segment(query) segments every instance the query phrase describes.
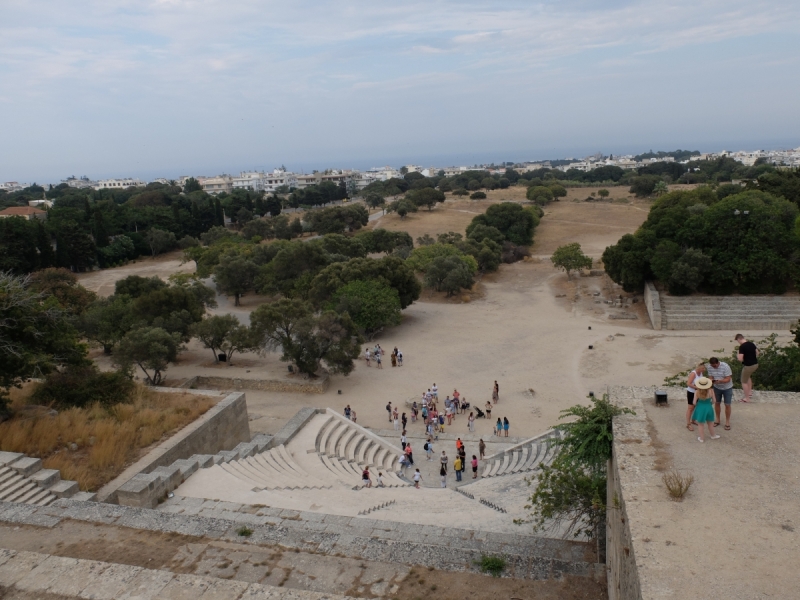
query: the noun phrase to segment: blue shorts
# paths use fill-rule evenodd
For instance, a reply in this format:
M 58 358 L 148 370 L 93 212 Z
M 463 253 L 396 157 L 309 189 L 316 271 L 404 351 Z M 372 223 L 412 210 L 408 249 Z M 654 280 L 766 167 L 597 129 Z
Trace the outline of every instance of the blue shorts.
M 724 399 L 724 404 L 731 405 L 732 401 L 733 392 L 733 388 L 725 389 L 720 389 L 713 387 L 714 391 L 716 402 L 721 403 Z

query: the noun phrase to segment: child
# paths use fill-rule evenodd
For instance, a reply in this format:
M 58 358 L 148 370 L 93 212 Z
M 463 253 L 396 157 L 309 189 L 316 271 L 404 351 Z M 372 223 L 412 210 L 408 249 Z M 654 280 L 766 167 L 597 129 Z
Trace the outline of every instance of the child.
M 376 487 L 384 487 L 384 485 L 382 477 L 382 472 L 378 472 L 377 478 Z
M 697 390 L 694 397 L 694 404 L 695 408 L 692 415 L 692 420 L 698 424 L 698 442 L 704 442 L 703 435 L 703 426 L 705 423 L 711 439 L 719 439 L 720 436 L 714 434 L 714 427 L 715 415 L 710 390 L 714 383 L 708 377 L 697 377 L 693 383 Z
M 477 479 L 478 461 L 477 457 L 473 454 L 471 463 L 473 474 L 473 479 Z M 380 476 L 379 479 L 380 481 Z
M 416 489 L 420 489 L 421 474 L 420 473 L 419 469 L 417 468 L 413 476 L 414 484 Z

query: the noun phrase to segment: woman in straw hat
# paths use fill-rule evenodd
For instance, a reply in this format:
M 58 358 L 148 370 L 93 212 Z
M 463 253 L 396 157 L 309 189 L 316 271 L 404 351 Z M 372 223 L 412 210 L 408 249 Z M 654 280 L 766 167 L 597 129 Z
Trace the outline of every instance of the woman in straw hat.
M 698 424 L 698 442 L 704 442 L 703 435 L 703 424 L 707 427 L 709 433 L 710 439 L 719 439 L 720 435 L 715 435 L 714 430 L 714 426 L 715 416 L 710 389 L 713 384 L 710 378 L 704 377 L 699 377 L 694 380 L 694 386 L 697 390 L 694 397 L 694 410 L 691 418 Z
M 688 403 L 686 415 L 686 426 L 688 430 L 693 431 L 692 422 L 692 415 L 694 408 L 694 399 L 697 389 L 695 386 L 695 381 L 699 378 L 704 376 L 706 371 L 705 362 L 701 362 L 688 374 L 687 385 L 687 399 Z

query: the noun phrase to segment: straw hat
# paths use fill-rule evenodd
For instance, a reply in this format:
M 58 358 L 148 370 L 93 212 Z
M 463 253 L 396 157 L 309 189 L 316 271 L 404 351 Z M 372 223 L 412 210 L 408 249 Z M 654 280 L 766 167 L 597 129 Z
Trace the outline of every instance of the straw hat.
M 704 390 L 708 389 L 712 387 L 713 383 L 710 378 L 704 377 L 699 377 L 693 382 L 696 388 Z

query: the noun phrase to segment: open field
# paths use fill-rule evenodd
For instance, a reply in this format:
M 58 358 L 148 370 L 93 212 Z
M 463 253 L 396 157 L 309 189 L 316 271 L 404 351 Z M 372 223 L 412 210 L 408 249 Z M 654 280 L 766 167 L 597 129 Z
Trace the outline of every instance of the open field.
M 76 480 L 83 491 L 95 491 L 122 472 L 125 467 L 145 454 L 150 447 L 192 422 L 213 406 L 219 399 L 185 393 L 164 393 L 137 386 L 132 401 L 106 408 L 98 404 L 85 408 L 69 408 L 52 415 L 43 410 L 18 412 L 14 418 L 0 424 L 0 450 L 25 453 L 30 456 L 41 458 L 44 468 L 60 470 L 62 479 Z M 26 402 L 27 392 L 32 391 L 33 383 L 23 392 L 14 394 L 14 407 L 19 408 Z

